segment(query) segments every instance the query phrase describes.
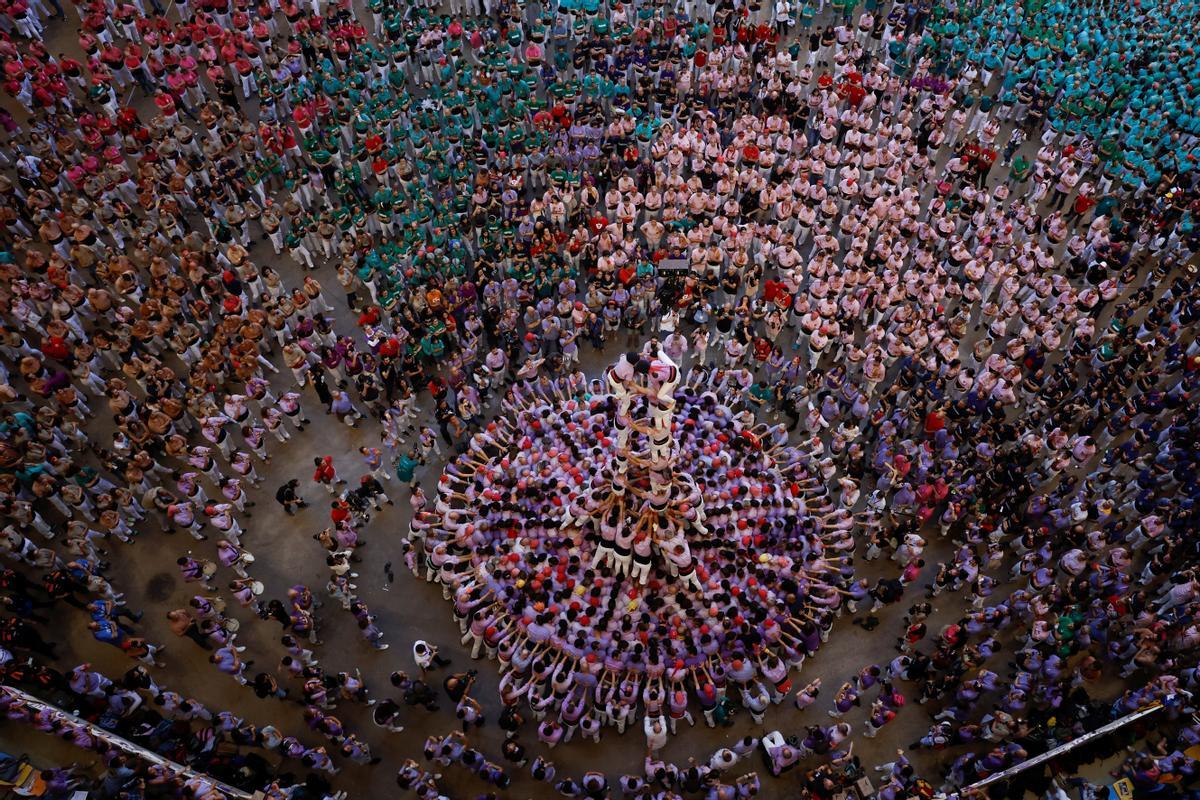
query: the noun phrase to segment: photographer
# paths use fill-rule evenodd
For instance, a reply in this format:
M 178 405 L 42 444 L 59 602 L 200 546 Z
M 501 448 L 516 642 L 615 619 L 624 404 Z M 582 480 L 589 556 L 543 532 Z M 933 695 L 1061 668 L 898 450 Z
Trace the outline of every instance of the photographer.
M 449 674 L 443 681 L 443 688 L 450 699 L 457 704 L 468 694 L 474 682 L 478 672 L 474 670 L 470 670 L 465 672 Z

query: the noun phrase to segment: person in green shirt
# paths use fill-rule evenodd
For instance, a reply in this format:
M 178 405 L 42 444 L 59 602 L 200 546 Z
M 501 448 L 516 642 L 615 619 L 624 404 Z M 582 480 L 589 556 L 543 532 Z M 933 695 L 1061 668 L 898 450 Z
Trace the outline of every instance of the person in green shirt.
M 1018 155 L 1014 160 L 1010 169 L 1008 178 L 1006 182 L 1011 188 L 1026 181 L 1030 175 L 1033 167 L 1024 155 Z
M 403 454 L 398 458 L 395 464 L 395 472 L 397 477 L 401 482 L 414 488 L 415 470 L 420 462 L 416 459 L 411 451 Z
M 760 380 L 753 384 L 749 391 L 751 401 L 759 408 L 766 408 L 773 398 L 774 393 L 772 387 L 764 380 Z
M 715 722 L 722 727 L 732 724 L 733 708 L 732 703 L 727 696 L 722 696 L 713 710 L 713 717 Z
M 431 362 L 435 362 L 443 356 L 445 352 L 445 346 L 440 337 L 431 332 L 422 337 L 420 343 L 420 347 L 423 357 Z

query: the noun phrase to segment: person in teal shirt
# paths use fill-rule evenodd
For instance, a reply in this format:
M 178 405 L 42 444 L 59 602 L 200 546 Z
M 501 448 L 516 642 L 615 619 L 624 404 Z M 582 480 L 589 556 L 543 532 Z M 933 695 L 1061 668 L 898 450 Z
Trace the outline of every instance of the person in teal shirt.
M 749 393 L 752 402 L 760 408 L 766 408 L 773 398 L 774 392 L 771 386 L 764 380 L 760 380 L 751 386 Z
M 415 458 L 411 452 L 406 452 L 397 459 L 395 466 L 395 472 L 398 479 L 403 483 L 412 486 L 415 478 L 415 470 L 420 462 Z

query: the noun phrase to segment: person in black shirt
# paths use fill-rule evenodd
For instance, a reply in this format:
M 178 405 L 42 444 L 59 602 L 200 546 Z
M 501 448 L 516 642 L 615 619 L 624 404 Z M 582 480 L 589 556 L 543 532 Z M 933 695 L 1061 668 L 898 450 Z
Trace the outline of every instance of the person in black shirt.
M 64 570 L 56 570 L 43 576 L 43 589 L 55 600 L 63 600 L 79 609 L 86 609 L 86 604 L 75 596 L 75 592 L 84 592 L 85 588 L 83 584 L 76 580 L 71 574 Z
M 506 737 L 514 737 L 523 723 L 524 719 L 515 705 L 506 705 L 503 709 L 498 719 L 499 726 L 505 733 Z
M 403 702 L 410 706 L 422 706 L 428 711 L 437 711 L 439 707 L 436 701 L 436 696 L 429 686 L 420 680 L 412 680 L 404 691 Z
M 263 620 L 274 619 L 286 630 L 291 624 L 291 619 L 281 600 L 273 599 L 260 606 L 259 615 Z
M 386 495 L 383 485 L 372 475 L 367 474 L 360 478 L 360 486 L 356 489 L 351 494 L 361 500 L 363 510 L 365 511 L 367 502 L 371 504 L 375 510 L 379 510 L 380 506 L 378 498 L 382 498 L 386 505 L 394 505 L 393 501 Z
M 295 515 L 294 507 L 306 508 L 308 504 L 298 494 L 296 490 L 299 484 L 298 479 L 292 479 L 277 489 L 275 498 L 289 515 Z
M 450 430 L 451 422 L 455 416 L 453 411 L 445 400 L 439 401 L 435 410 L 435 414 L 441 435 L 448 445 L 454 445 L 454 440 Z
M 58 656 L 56 650 L 57 644 L 45 641 L 37 630 L 27 622 L 17 617 L 9 617 L 6 621 L 0 624 L 0 645 L 8 649 L 15 648 L 34 651 L 55 660 Z
M 519 768 L 524 766 L 527 762 L 525 747 L 514 738 L 507 738 L 503 744 L 502 749 L 502 753 L 505 759 Z
M 446 677 L 443 682 L 443 687 L 450 699 L 457 704 L 469 692 L 477 673 L 473 670 L 464 672 L 451 674 Z
M 325 408 L 327 414 L 330 413 L 330 407 L 333 397 L 325 381 L 324 368 L 313 365 L 309 370 L 309 376 L 314 389 Z

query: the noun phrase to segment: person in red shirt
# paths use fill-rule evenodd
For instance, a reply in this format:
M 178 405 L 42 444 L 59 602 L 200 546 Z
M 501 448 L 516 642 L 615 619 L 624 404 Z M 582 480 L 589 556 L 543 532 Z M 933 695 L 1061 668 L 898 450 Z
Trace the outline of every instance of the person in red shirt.
M 1076 197 L 1066 218 L 1068 223 L 1084 215 L 1097 205 L 1097 199 L 1093 196 L 1081 192 Z
M 839 95 L 848 101 L 851 106 L 857 108 L 865 97 L 866 93 L 865 89 L 860 84 L 849 81 L 847 81 L 839 86 Z
M 302 134 L 307 134 L 313 123 L 313 116 L 308 107 L 304 105 L 298 104 L 293 107 L 292 116 L 293 121 L 297 126 Z
M 380 344 L 379 351 L 380 358 L 394 358 L 399 355 L 400 347 L 399 341 L 394 337 L 389 337 Z
M 999 154 L 994 149 L 981 145 L 979 148 L 974 160 L 975 166 L 975 175 L 978 189 L 982 190 L 986 187 L 987 177 Z
M 331 502 L 331 508 L 330 517 L 335 526 L 339 527 L 350 519 L 351 515 L 351 510 L 349 504 L 343 500 L 338 499 Z
M 177 108 L 175 99 L 171 94 L 160 90 L 154 95 L 154 103 L 166 121 L 174 121 L 177 114 Z
M 86 88 L 82 63 L 77 60 L 67 57 L 63 57 L 59 59 L 59 67 L 63 76 L 81 90 Z
M 41 350 L 44 355 L 69 365 L 73 362 L 72 351 L 62 336 L 49 336 L 42 343 Z
M 122 88 L 132 82 L 132 78 L 125 65 L 122 51 L 110 43 L 104 45 L 101 49 L 99 55 L 100 62 L 107 68 L 117 82 L 118 86 Z
M 752 355 L 755 360 L 761 364 L 771 355 L 773 347 L 770 341 L 763 337 L 759 336 L 754 339 L 752 346 Z
M 971 162 L 975 162 L 979 157 L 981 150 L 979 145 L 974 141 L 969 141 L 962 150 L 964 159 Z
M 358 327 L 373 326 L 377 325 L 381 317 L 381 309 L 377 306 L 373 305 L 368 307 L 358 318 L 357 323 Z
M 779 308 L 785 311 L 791 308 L 792 304 L 792 297 L 785 282 L 769 280 L 764 283 L 764 296 L 767 301 L 773 303 Z
M 34 85 L 32 92 L 35 105 L 40 108 L 50 108 L 55 104 L 56 98 L 42 82 Z
M 140 37 L 138 36 L 137 23 L 139 16 L 137 8 L 129 3 L 121 2 L 116 4 L 111 13 L 112 19 L 122 32 L 126 40 L 137 41 Z
M 344 479 L 338 479 L 336 473 L 332 457 L 328 456 L 314 458 L 314 462 L 315 470 L 313 474 L 313 480 L 325 487 L 330 494 L 336 493 L 336 486 L 347 483 Z
M 233 66 L 237 73 L 239 78 L 244 98 L 248 100 L 257 94 L 258 88 L 253 73 L 254 68 L 252 62 L 244 55 L 239 55 L 233 62 Z
M 589 219 L 589 227 L 594 234 L 598 234 L 608 226 L 609 221 L 605 216 L 597 214 Z

